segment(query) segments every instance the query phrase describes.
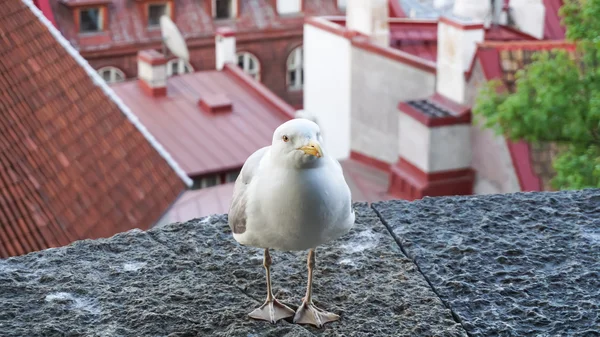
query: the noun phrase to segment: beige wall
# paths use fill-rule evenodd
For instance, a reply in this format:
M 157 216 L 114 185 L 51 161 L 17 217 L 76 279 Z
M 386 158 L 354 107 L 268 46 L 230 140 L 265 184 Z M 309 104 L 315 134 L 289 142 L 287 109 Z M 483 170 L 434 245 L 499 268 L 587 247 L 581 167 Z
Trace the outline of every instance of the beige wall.
M 504 137 L 495 135 L 494 132 L 488 129 L 483 129 L 475 119 L 471 131 L 472 157 L 472 167 L 476 172 L 476 179 L 474 189 L 474 194 L 512 193 L 520 191 L 520 186 L 512 161 L 509 150 Z M 485 81 L 480 64 L 477 62 L 471 78 L 467 84 L 466 93 L 466 104 L 472 106 L 475 102 L 475 98 L 480 87 Z
M 435 90 L 435 75 L 378 54 L 352 46 L 351 69 L 351 149 L 373 158 L 392 163 L 398 160 L 399 150 L 398 145 L 399 141 L 398 124 L 399 112 L 397 108 L 399 102 L 412 99 L 425 98 L 433 94 Z

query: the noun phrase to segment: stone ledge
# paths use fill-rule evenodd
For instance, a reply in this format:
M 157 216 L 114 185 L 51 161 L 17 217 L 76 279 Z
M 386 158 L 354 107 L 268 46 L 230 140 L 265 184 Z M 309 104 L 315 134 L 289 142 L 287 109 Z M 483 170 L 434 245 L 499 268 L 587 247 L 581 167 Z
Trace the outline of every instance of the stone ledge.
M 404 252 L 414 260 L 442 299 L 453 311 L 471 336 L 600 336 L 600 189 L 592 189 L 574 192 L 536 193 L 444 198 L 426 198 L 417 202 L 395 201 L 377 203 L 373 205 L 400 244 Z
M 341 321 L 330 324 L 321 330 L 280 321 L 277 325 L 249 319 L 246 314 L 262 303 L 265 297 L 265 281 L 261 250 L 240 246 L 232 238 L 224 216 L 215 216 L 183 223 L 178 223 L 144 232 L 137 230 L 119 234 L 109 239 L 79 241 L 68 246 L 0 261 L 0 336 L 87 336 L 288 336 L 466 336 L 464 329 L 457 323 L 413 263 L 403 255 L 395 241 L 373 211 L 365 204 L 357 204 L 357 224 L 348 235 L 317 250 L 317 264 L 315 274 L 315 302 L 328 310 L 341 314 Z M 272 273 L 274 290 L 278 298 L 295 309 L 304 295 L 306 280 L 305 253 L 291 253 L 274 251 Z

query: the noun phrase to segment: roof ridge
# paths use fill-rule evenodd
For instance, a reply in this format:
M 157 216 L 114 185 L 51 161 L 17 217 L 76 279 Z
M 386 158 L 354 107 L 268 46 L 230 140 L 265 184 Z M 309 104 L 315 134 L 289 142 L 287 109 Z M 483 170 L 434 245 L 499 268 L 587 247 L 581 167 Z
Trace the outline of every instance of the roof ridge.
M 74 59 L 86 72 L 93 81 L 93 83 L 101 89 L 107 97 L 113 101 L 121 111 L 146 139 L 150 144 L 167 162 L 188 187 L 192 186 L 193 182 L 181 167 L 167 151 L 140 121 L 139 119 L 123 101 L 116 94 L 101 77 L 80 54 L 66 39 L 58 30 L 44 15 L 35 5 L 31 0 L 21 0 L 31 11 L 46 27 L 51 34 L 57 41 Z

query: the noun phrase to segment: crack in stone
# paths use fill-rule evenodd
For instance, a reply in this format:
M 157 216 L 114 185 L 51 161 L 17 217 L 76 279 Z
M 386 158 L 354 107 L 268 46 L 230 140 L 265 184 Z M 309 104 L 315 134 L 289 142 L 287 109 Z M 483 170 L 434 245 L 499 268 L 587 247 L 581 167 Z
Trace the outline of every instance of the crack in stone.
M 249 298 L 258 303 L 261 303 L 261 301 L 247 293 L 245 290 L 237 286 L 235 286 L 242 294 Z
M 400 239 L 393 231 L 390 225 L 377 209 L 371 204 L 369 205 L 374 211 L 381 222 L 386 228 L 398 246 L 405 257 L 412 261 L 416 267 L 418 271 L 423 277 L 433 292 L 439 299 L 442 303 L 450 312 L 455 322 L 461 325 L 468 337 L 473 337 L 470 333 L 465 327 L 462 321 L 456 312 L 452 308 L 449 303 L 443 300 L 437 290 L 426 275 L 422 271 L 416 259 L 417 258 L 411 258 L 410 256 L 402 245 Z

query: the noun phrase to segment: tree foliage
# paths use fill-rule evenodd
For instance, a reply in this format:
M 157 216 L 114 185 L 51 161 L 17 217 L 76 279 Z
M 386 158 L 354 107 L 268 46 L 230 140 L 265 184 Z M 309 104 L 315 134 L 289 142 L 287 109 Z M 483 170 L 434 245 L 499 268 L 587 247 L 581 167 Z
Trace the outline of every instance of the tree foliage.
M 516 88 L 514 93 L 509 93 L 503 90 L 499 81 L 490 81 L 482 88 L 473 111 L 476 116 L 481 118 L 485 127 L 491 128 L 513 140 L 525 140 L 531 142 L 554 142 L 568 145 L 555 160 L 553 166 L 557 173 L 552 182 L 554 187 L 560 189 L 578 189 L 590 187 L 600 187 L 600 18 L 600 0 L 565 0 L 560 12 L 566 29 L 567 39 L 575 43 L 576 53 L 563 50 L 536 53 L 531 64 L 516 73 Z

